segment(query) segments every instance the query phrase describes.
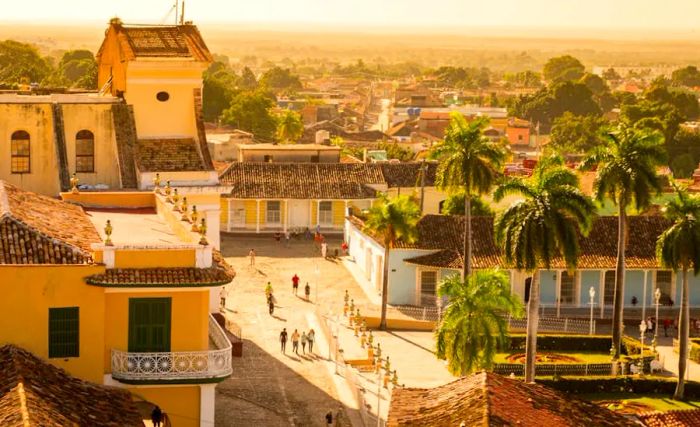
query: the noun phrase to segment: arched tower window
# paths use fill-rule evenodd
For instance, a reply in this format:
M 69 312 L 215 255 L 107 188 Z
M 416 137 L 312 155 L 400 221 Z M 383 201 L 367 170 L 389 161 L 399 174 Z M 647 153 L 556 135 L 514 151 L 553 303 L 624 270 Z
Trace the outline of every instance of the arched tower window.
M 27 131 L 17 130 L 11 136 L 11 173 L 30 173 L 30 136 Z
M 76 157 L 76 172 L 81 173 L 90 173 L 94 172 L 94 134 L 88 130 L 80 130 L 76 135 L 75 151 Z

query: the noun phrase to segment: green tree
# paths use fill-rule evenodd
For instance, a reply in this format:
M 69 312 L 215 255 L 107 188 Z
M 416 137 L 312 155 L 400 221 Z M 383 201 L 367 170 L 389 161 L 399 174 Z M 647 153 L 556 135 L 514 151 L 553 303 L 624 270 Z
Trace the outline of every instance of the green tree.
M 251 90 L 256 88 L 258 83 L 256 78 L 254 74 L 250 68 L 246 66 L 243 69 L 241 73 L 240 86 L 242 89 Z
M 295 91 L 302 88 L 302 84 L 298 76 L 291 73 L 289 69 L 285 69 L 275 66 L 275 67 L 268 69 L 262 76 L 259 83 L 275 91 Z
M 677 197 L 666 204 L 665 211 L 665 216 L 673 222 L 672 226 L 663 233 L 658 239 L 656 248 L 657 256 L 663 267 L 672 269 L 676 272 L 681 271 L 682 275 L 682 284 L 679 320 L 679 341 L 678 383 L 673 398 L 681 401 L 684 397 L 685 375 L 687 366 L 689 337 L 689 291 L 688 274 L 691 269 L 696 277 L 700 271 L 700 210 L 700 198 L 696 196 L 690 196 L 685 189 L 676 186 Z
M 304 126 L 300 114 L 290 110 L 286 110 L 277 116 L 277 125 L 276 134 L 277 140 L 283 143 L 295 143 L 301 136 L 304 130 Z
M 215 61 L 203 75 L 203 113 L 205 121 L 214 122 L 219 118 L 224 110 L 230 106 L 234 96 L 239 92 L 237 88 L 239 80 L 238 76 L 223 63 Z
M 52 70 L 50 65 L 45 59 L 40 56 L 38 51 L 34 46 L 27 44 L 11 40 L 0 41 L 0 83 L 11 85 L 21 83 L 27 83 L 40 82 L 49 76 Z
M 673 71 L 671 79 L 674 84 L 681 86 L 691 87 L 695 87 L 700 86 L 700 72 L 696 66 L 687 66 Z
M 566 111 L 563 115 L 554 120 L 550 135 L 550 145 L 556 149 L 560 154 L 585 153 L 604 142 L 604 136 L 603 132 L 609 124 L 603 117 L 595 116 L 578 116 Z
M 565 55 L 563 56 L 550 58 L 545 64 L 543 70 L 543 75 L 546 81 L 556 83 L 578 80 L 584 75 L 585 68 L 579 60 L 569 55 Z
M 503 271 L 497 270 L 478 270 L 464 282 L 458 275 L 453 275 L 443 280 L 438 289 L 438 297 L 448 298 L 447 306 L 436 331 L 436 354 L 439 359 L 446 359 L 448 370 L 454 375 L 466 375 L 480 369 L 489 369 L 492 365 L 497 350 L 505 346 L 508 339 L 506 316 L 510 315 L 518 318 L 523 316 L 523 307 L 519 299 L 510 292 L 509 276 Z
M 471 213 L 470 202 L 473 194 L 484 194 L 490 190 L 499 174 L 505 157 L 504 146 L 500 143 L 491 141 L 482 134 L 488 123 L 488 119 L 478 118 L 468 123 L 461 113 L 453 112 L 443 140 L 434 147 L 431 156 L 439 160 L 436 176 L 437 187 L 451 191 L 463 190 L 470 197 L 465 197 L 465 210 L 466 216 L 464 238 L 464 254 L 465 260 L 462 273 L 463 280 L 471 273 L 472 236 L 471 229 Z
M 670 164 L 671 169 L 673 173 L 674 177 L 681 178 L 690 178 L 696 168 L 698 163 L 697 163 L 692 155 L 688 153 L 684 153 L 674 157 Z
M 494 200 L 499 201 L 508 195 L 515 194 L 524 198 L 515 202 L 498 217 L 495 224 L 495 235 L 497 243 L 503 248 L 506 262 L 517 269 L 530 272 L 532 276 L 528 306 L 526 349 L 526 374 L 525 378 L 528 383 L 534 382 L 537 339 L 538 312 L 540 296 L 540 271 L 550 269 L 555 258 L 562 258 L 570 271 L 576 267 L 579 250 L 579 234 L 586 235 L 590 230 L 595 209 L 593 202 L 580 191 L 577 174 L 565 166 L 561 157 L 555 156 L 542 158 L 529 178 L 512 178 L 499 185 L 494 194 Z
M 625 254 L 627 238 L 627 207 L 634 205 L 639 212 L 650 205 L 652 194 L 661 192 L 661 185 L 655 169 L 665 163 L 666 155 L 663 145 L 663 136 L 657 131 L 635 128 L 622 121 L 615 131 L 608 134 L 607 143 L 598 147 L 595 151 L 584 159 L 580 166 L 584 171 L 597 167 L 593 188 L 597 200 L 601 202 L 608 198 L 618 206 L 618 242 L 614 300 L 612 346 L 613 358 L 618 360 L 620 353 L 620 346 L 623 329 L 623 311 L 625 272 Z
M 416 225 L 420 217 L 420 209 L 413 199 L 408 196 L 404 195 L 391 198 L 383 196 L 370 208 L 365 224 L 364 229 L 378 238 L 384 244 L 384 250 L 382 284 L 382 296 L 381 315 L 379 329 L 385 331 L 387 327 L 386 316 L 388 292 L 389 258 L 391 248 L 400 240 L 410 243 L 414 241 L 417 237 Z
M 259 90 L 257 91 L 247 91 L 236 94 L 232 99 L 230 106 L 222 113 L 222 121 L 227 124 L 252 133 L 258 138 L 268 140 L 272 140 L 275 135 L 277 123 L 270 110 L 274 105 L 273 99 L 265 92 Z
M 444 202 L 441 213 L 447 215 L 464 215 L 465 211 L 465 194 L 463 190 L 461 190 L 450 194 Z M 470 203 L 471 211 L 471 215 L 476 216 L 493 216 L 494 212 L 486 202 L 480 197 L 473 195 Z
M 617 81 L 622 80 L 622 76 L 613 68 L 611 67 L 604 71 L 602 76 L 605 80 L 610 81 Z

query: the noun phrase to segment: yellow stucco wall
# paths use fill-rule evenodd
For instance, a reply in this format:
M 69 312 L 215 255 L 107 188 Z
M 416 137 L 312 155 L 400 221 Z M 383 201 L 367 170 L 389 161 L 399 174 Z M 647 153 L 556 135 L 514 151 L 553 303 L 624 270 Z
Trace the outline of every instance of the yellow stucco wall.
M 209 288 L 203 290 L 180 292 L 128 292 L 106 293 L 105 298 L 104 341 L 104 373 L 111 373 L 111 348 L 126 351 L 128 347 L 129 298 L 172 298 L 171 305 L 171 352 L 208 350 L 208 320 Z
M 266 222 L 266 207 L 267 209 L 266 201 L 262 200 L 264 201 L 260 201 L 259 206 L 259 217 L 261 226 L 264 226 Z
M 345 201 L 332 201 L 333 224 L 335 226 L 341 226 L 344 224 L 345 212 Z
M 439 190 L 435 187 L 426 187 L 424 191 L 424 207 L 423 214 L 439 214 L 439 203 L 447 198 L 448 194 Z M 388 189 L 387 193 L 389 197 L 394 197 L 399 194 L 404 195 L 415 195 L 418 202 L 420 199 L 420 188 L 406 187 L 400 189 L 394 188 Z
M 134 250 L 120 249 L 115 252 L 115 267 L 120 268 L 136 268 L 159 267 L 194 267 L 196 264 L 196 254 L 194 249 L 179 249 L 165 250 L 161 249 L 147 250 Z
M 255 200 L 244 200 L 245 212 L 245 221 L 247 226 L 255 227 L 257 215 L 256 209 L 257 205 Z
M 194 100 L 193 89 L 202 87 L 202 74 L 207 64 L 188 61 L 170 61 L 132 61 L 128 64 L 126 72 L 126 89 L 125 98 L 128 103 L 133 105 L 137 132 L 140 138 L 169 137 L 188 137 L 197 138 L 196 122 L 194 112 Z M 162 91 L 169 93 L 169 100 L 162 102 L 156 99 L 156 94 Z
M 158 404 L 161 408 L 168 416 L 173 426 L 178 427 L 199 427 L 200 413 L 200 388 L 197 386 L 184 386 L 180 387 L 150 387 L 128 388 L 132 393 L 152 403 Z
M 229 215 L 229 200 L 231 199 L 225 198 L 221 198 L 220 201 L 220 212 L 221 210 L 220 219 L 221 229 L 224 230 L 228 223 Z
M 310 205 L 311 219 L 311 225 L 315 227 L 317 223 L 318 213 L 318 204 L 316 200 L 309 200 Z
M 0 270 L 0 314 L 0 344 L 11 343 L 21 347 L 80 378 L 102 384 L 105 360 L 104 353 L 104 334 L 105 313 L 103 301 L 105 297 L 104 289 L 87 285 L 83 282 L 83 277 L 104 272 L 104 266 L 31 266 L 1 265 Z M 64 359 L 48 359 L 48 313 L 50 307 L 79 307 L 79 357 Z
M 112 207 L 127 208 L 143 208 L 155 206 L 155 195 L 151 192 L 83 192 L 76 193 L 68 192 L 64 192 L 60 193 L 61 199 L 87 207 L 108 208 Z
M 60 189 L 57 161 L 53 133 L 53 122 L 51 104 L 0 104 L 0 157 L 0 179 L 4 180 L 23 189 L 49 195 L 56 195 Z M 11 174 L 11 135 L 18 130 L 24 130 L 30 134 L 30 173 L 24 174 Z

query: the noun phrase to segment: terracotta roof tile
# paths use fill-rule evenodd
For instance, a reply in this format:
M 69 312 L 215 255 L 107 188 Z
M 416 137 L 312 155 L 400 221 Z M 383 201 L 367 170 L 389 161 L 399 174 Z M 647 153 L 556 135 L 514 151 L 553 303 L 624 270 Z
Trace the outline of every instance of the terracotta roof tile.
M 0 426 L 31 426 L 54 427 L 73 425 L 78 426 L 143 426 L 143 421 L 128 391 L 94 384 L 72 377 L 63 370 L 43 361 L 26 350 L 10 345 L 6 345 L 0 348 Z
M 676 410 L 665 412 L 649 412 L 638 415 L 641 421 L 648 427 L 693 427 L 700 426 L 700 409 L 694 409 L 690 410 Z
M 100 237 L 90 220 L 81 207 L 31 192 L 21 190 L 3 181 L 0 181 L 0 264 L 77 264 L 91 262 L 91 243 L 100 243 Z
M 171 57 L 190 58 L 204 62 L 211 62 L 213 58 L 196 26 L 192 25 L 162 26 L 135 26 L 121 25 L 116 27 L 121 48 L 127 58 L 132 59 L 140 57 Z
M 191 171 L 202 171 L 213 170 L 213 166 L 209 167 L 202 157 L 194 140 L 190 138 L 185 138 L 181 139 L 146 139 L 138 141 L 135 156 L 137 168 L 142 172 Z
M 384 163 L 380 164 L 385 181 L 390 188 L 397 187 L 419 187 L 421 184 L 421 162 L 404 162 L 402 163 Z M 425 186 L 434 186 L 437 167 L 437 162 L 425 162 L 426 169 L 425 182 Z
M 406 263 L 424 266 L 454 269 L 461 269 L 463 264 L 463 259 L 460 253 L 454 250 L 440 250 L 442 251 L 435 252 L 425 255 L 404 259 Z
M 384 180 L 379 168 L 369 167 L 365 164 L 327 163 L 247 163 L 233 163 L 220 177 L 221 184 L 233 186 L 230 197 L 248 199 L 367 199 L 376 197 L 376 191 L 367 185 L 374 184 L 383 184 Z
M 624 416 L 599 407 L 589 402 L 579 400 L 539 384 L 527 384 L 519 380 L 511 379 L 491 373 L 482 372 L 468 376 L 442 386 L 430 389 L 410 388 L 397 388 L 393 389 L 387 425 L 391 427 L 406 426 L 453 427 L 463 422 L 467 426 L 575 427 L 589 427 L 638 426 L 638 424 Z

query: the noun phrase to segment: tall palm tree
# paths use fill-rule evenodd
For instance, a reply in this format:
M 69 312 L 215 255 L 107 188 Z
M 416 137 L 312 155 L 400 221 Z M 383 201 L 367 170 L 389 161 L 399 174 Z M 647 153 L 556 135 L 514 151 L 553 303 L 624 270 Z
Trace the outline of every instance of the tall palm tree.
M 440 285 L 438 292 L 439 297 L 448 297 L 449 302 L 436 332 L 436 346 L 438 358 L 447 360 L 449 371 L 455 375 L 466 375 L 476 370 L 491 368 L 496 351 L 505 344 L 508 336 L 507 331 L 508 323 L 503 314 L 520 317 L 525 313 L 522 304 L 510 291 L 509 276 L 502 270 L 479 270 L 471 274 L 465 282 L 456 274 L 445 279 Z
M 436 174 L 436 183 L 438 187 L 450 191 L 464 190 L 466 195 L 465 200 L 464 264 L 461 278 L 465 279 L 471 272 L 472 257 L 471 208 L 471 199 L 474 194 L 483 194 L 489 191 L 496 181 L 502 164 L 505 158 L 505 152 L 501 143 L 491 141 L 483 135 L 483 131 L 488 122 L 487 118 L 479 118 L 468 122 L 462 114 L 453 111 L 450 117 L 450 123 L 445 132 L 444 140 L 434 147 L 431 157 L 440 160 Z
M 665 216 L 674 222 L 658 239 L 656 249 L 658 258 L 663 266 L 682 273 L 682 285 L 679 324 L 679 339 L 680 343 L 678 373 L 678 382 L 674 395 L 674 399 L 683 399 L 686 367 L 688 355 L 689 333 L 689 296 L 688 273 L 691 268 L 696 276 L 700 271 L 700 196 L 691 196 L 683 189 L 676 187 L 677 197 L 666 204 L 665 211 Z
M 283 143 L 295 143 L 300 138 L 303 133 L 304 127 L 302 120 L 299 114 L 290 110 L 286 110 L 277 117 L 277 127 L 276 132 L 278 140 Z
M 656 172 L 656 167 L 662 165 L 667 157 L 663 144 L 663 136 L 658 132 L 645 129 L 638 129 L 623 122 L 613 132 L 609 133 L 606 144 L 598 147 L 594 152 L 584 159 L 580 166 L 583 171 L 597 167 L 593 188 L 597 200 L 602 202 L 609 197 L 618 207 L 618 240 L 614 300 L 612 337 L 613 359 L 619 358 L 623 324 L 623 313 L 625 270 L 625 249 L 627 238 L 627 207 L 634 205 L 638 211 L 650 205 L 653 194 L 661 192 L 661 185 Z
M 417 236 L 416 225 L 420 217 L 420 209 L 414 200 L 406 195 L 390 198 L 384 196 L 380 197 L 374 206 L 370 208 L 365 224 L 364 229 L 382 240 L 384 248 L 382 288 L 382 300 L 380 324 L 379 329 L 386 330 L 386 317 L 388 293 L 388 281 L 390 249 L 400 240 L 407 242 L 414 242 Z
M 580 234 L 587 234 L 590 229 L 595 209 L 593 202 L 578 189 L 578 177 L 574 172 L 564 166 L 561 158 L 556 156 L 541 159 L 530 178 L 513 178 L 506 181 L 497 188 L 494 194 L 494 200 L 500 201 L 508 194 L 522 195 L 523 199 L 516 201 L 497 218 L 495 225 L 496 240 L 503 248 L 506 262 L 519 270 L 525 270 L 532 274 L 528 307 L 526 350 L 526 382 L 534 382 L 537 330 L 540 293 L 540 269 L 548 270 L 556 258 L 562 257 L 568 269 L 575 268 L 579 251 L 578 239 Z

